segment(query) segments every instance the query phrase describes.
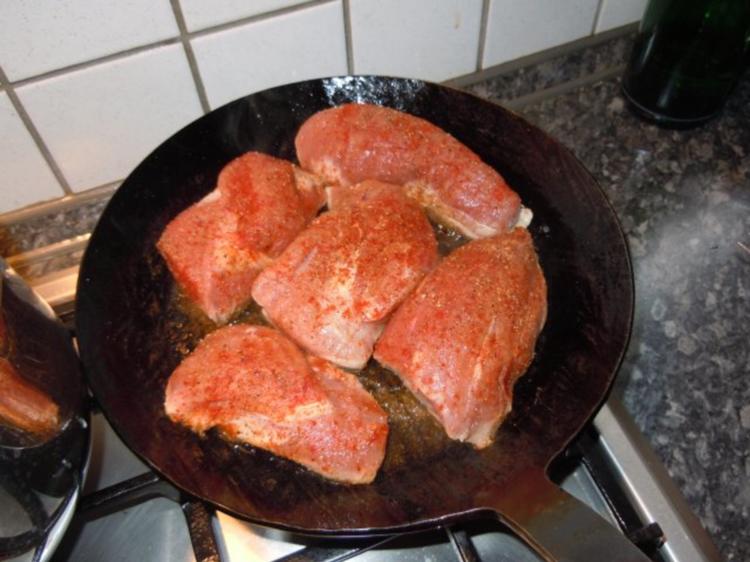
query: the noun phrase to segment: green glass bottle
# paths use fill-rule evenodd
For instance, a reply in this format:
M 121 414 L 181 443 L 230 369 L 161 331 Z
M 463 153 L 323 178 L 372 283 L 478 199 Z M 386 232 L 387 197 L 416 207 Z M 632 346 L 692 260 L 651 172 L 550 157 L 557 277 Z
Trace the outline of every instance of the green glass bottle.
M 719 112 L 744 69 L 750 34 L 750 0 L 650 0 L 641 23 L 629 63 L 622 80 L 623 93 L 633 109 L 641 115 L 662 125 L 676 127 L 688 127 L 708 121 Z

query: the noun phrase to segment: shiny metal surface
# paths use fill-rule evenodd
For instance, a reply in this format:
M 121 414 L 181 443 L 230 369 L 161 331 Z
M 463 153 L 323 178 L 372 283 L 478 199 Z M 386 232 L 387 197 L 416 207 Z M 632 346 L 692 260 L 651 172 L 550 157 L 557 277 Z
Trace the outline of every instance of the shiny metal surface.
M 36 292 L 60 315 L 66 314 L 73 311 L 74 305 L 76 284 L 78 277 L 78 267 L 75 266 L 70 268 L 62 270 L 35 280 L 34 285 Z
M 57 257 L 67 255 L 80 250 L 84 250 L 90 237 L 90 234 L 83 234 L 73 238 L 54 243 L 46 246 L 21 253 L 8 258 L 7 262 L 12 268 L 19 269 L 39 261 L 45 261 Z
M 51 432 L 37 433 L 23 431 L 9 423 L 0 423 L 0 489 L 2 497 L 0 512 L 0 558 L 37 561 L 49 559 L 71 520 L 85 474 L 90 449 L 88 408 L 85 403 L 85 390 L 71 336 L 56 316 L 52 308 L 4 260 L 0 258 L 0 308 L 2 327 L 2 355 L 23 380 L 44 394 L 56 407 L 58 420 Z
M 717 562 L 722 559 L 715 545 L 690 508 L 663 466 L 620 402 L 612 398 L 594 419 L 594 425 L 600 433 L 602 442 L 613 465 L 613 471 L 644 523 L 659 522 L 667 539 L 662 551 L 668 560 L 687 560 L 699 562 Z
M 650 559 L 621 533 L 612 532 L 612 527 L 587 506 L 549 481 L 543 472 L 528 471 L 515 482 L 516 486 L 498 496 L 498 512 L 513 516 L 504 518 L 515 531 L 526 539 L 548 562 L 565 561 L 607 560 L 611 562 L 646 562 Z

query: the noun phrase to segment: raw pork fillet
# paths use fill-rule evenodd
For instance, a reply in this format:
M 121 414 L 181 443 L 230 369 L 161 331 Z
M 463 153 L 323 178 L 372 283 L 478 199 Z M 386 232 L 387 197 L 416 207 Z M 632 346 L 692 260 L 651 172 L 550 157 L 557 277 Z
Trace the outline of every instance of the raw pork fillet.
M 322 359 L 307 356 L 278 330 L 254 325 L 234 325 L 221 328 L 209 334 L 172 374 L 166 387 L 165 410 L 169 417 L 199 433 L 216 426 L 230 440 L 247 443 L 292 460 L 327 478 L 347 483 L 367 483 L 373 480 L 384 458 L 388 429 L 386 415 L 377 403 L 364 389 L 355 376 L 341 371 Z
M 365 104 L 348 104 L 316 113 L 303 124 L 295 140 L 297 155 L 302 167 L 322 176 L 328 181 L 348 186 L 370 178 L 405 186 L 406 192 L 428 210 L 432 216 L 472 238 L 484 237 L 507 231 L 516 225 L 526 226 L 530 220 L 530 212 L 521 207 L 520 198 L 494 169 L 482 162 L 476 154 L 449 134 L 423 119 L 385 107 Z
M 224 323 L 235 310 L 250 300 L 252 283 L 259 272 L 284 250 L 289 243 L 312 219 L 324 202 L 323 184 L 313 175 L 296 168 L 289 162 L 255 152 L 250 152 L 230 162 L 219 175 L 216 189 L 204 198 L 181 213 L 167 225 L 157 245 L 174 277 L 189 297 L 215 322 Z
M 258 276 L 251 294 L 272 323 L 279 327 L 309 352 L 345 367 L 359 369 L 365 365 L 388 316 L 437 262 L 437 244 L 429 222 L 418 206 L 397 189 L 384 189 L 375 196 L 323 214 L 298 236 L 275 262 Z
M 327 186 L 325 190 L 327 202 L 327 206 L 329 210 L 338 210 L 383 197 L 396 197 L 403 194 L 403 186 L 383 182 L 375 180 L 365 180 L 358 184 L 350 186 L 334 185 Z
M 59 415 L 59 408 L 51 398 L 21 377 L 12 364 L 6 358 L 0 358 L 0 419 L 17 428 L 33 433 L 45 435 L 54 432 L 60 424 Z
M 490 444 L 497 428 L 511 408 L 513 385 L 531 363 L 536 339 L 546 319 L 546 285 L 530 236 L 526 230 L 520 228 L 499 236 L 473 241 L 459 248 L 441 262 L 393 315 L 375 349 L 375 359 L 398 374 L 407 387 L 420 399 L 444 427 L 449 437 L 471 443 L 480 449 Z

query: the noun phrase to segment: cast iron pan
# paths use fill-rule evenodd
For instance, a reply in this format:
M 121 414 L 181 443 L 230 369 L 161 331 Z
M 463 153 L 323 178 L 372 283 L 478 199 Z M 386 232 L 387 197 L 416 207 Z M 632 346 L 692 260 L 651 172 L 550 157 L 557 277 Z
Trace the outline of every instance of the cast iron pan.
M 115 430 L 140 457 L 179 488 L 226 511 L 261 524 L 309 534 L 354 535 L 416 530 L 491 512 L 513 527 L 547 558 L 638 560 L 640 553 L 604 521 L 548 481 L 545 468 L 591 417 L 607 394 L 629 339 L 633 302 L 632 274 L 626 244 L 613 210 L 592 177 L 570 153 L 549 136 L 506 109 L 459 91 L 420 81 L 369 76 L 314 80 L 275 88 L 239 99 L 198 119 L 163 143 L 134 170 L 111 200 L 93 234 L 81 267 L 77 297 L 77 330 L 82 360 L 92 391 Z M 218 172 L 229 160 L 250 149 L 295 160 L 293 139 L 301 123 L 316 111 L 347 102 L 369 102 L 389 106 L 426 118 L 464 142 L 504 175 L 535 214 L 531 230 L 549 286 L 549 316 L 532 366 L 516 387 L 512 413 L 499 430 L 494 445 L 482 451 L 449 440 L 393 375 L 372 361 L 359 377 L 389 413 L 391 431 L 386 459 L 375 482 L 364 487 L 330 483 L 293 463 L 252 447 L 233 445 L 212 432 L 202 437 L 167 420 L 162 405 L 167 378 L 181 360 L 214 325 L 184 301 L 154 245 L 165 225 L 181 211 L 214 188 Z M 242 322 L 259 321 L 252 305 L 233 320 Z

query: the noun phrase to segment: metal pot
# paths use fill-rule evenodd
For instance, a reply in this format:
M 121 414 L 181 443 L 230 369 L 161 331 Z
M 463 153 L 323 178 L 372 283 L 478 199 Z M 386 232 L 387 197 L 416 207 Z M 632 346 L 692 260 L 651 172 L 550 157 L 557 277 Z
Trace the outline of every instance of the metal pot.
M 81 489 L 90 450 L 90 427 L 86 392 L 71 335 L 51 309 L 4 261 L 0 259 L 0 360 L 7 371 L 11 371 L 23 387 L 32 389 L 56 408 L 57 415 L 55 425 L 43 431 L 32 430 L 8 416 L 0 416 L 0 493 L 3 507 L 0 511 L 0 560 L 23 556 L 38 560 L 49 559 L 71 518 Z M 8 400 L 18 387 L 6 387 L 4 399 Z

